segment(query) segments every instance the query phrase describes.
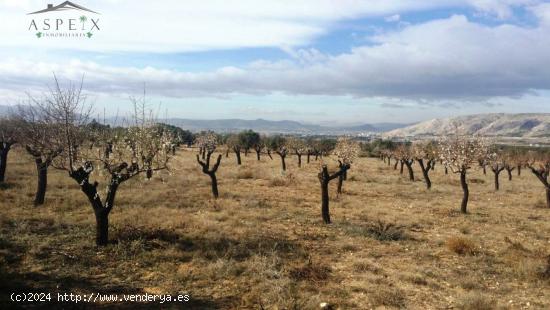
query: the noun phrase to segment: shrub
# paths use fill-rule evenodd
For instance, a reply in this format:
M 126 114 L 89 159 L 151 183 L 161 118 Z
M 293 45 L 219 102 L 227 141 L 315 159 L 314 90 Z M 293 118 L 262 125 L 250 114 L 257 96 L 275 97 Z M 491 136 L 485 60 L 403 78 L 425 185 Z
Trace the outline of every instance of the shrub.
M 458 308 L 464 310 L 489 310 L 496 309 L 496 304 L 495 300 L 486 297 L 479 293 L 475 292 L 472 292 L 462 296 L 459 300 Z
M 296 183 L 296 176 L 292 173 L 286 173 L 281 176 L 276 177 L 272 179 L 271 178 L 270 185 L 273 186 L 288 186 Z
M 254 179 L 255 177 L 253 171 L 249 169 L 245 169 L 237 172 L 236 177 L 238 179 Z
M 452 237 L 448 239 L 447 238 L 446 244 L 447 248 L 453 252 L 460 255 L 475 255 L 477 252 L 475 243 L 471 240 L 466 238 L 460 237 Z
M 379 220 L 376 224 L 372 224 L 365 229 L 366 234 L 380 241 L 395 241 L 407 239 L 405 232 L 403 231 L 403 227 L 390 223 L 386 223 Z
M 383 288 L 378 290 L 370 296 L 372 301 L 375 306 L 380 306 L 380 305 L 398 308 L 405 308 L 405 300 L 404 293 L 400 290 L 395 288 L 389 289 Z
M 305 280 L 313 282 L 317 282 L 326 281 L 329 277 L 331 270 L 330 268 L 319 264 L 314 264 L 310 261 L 302 267 L 293 268 L 290 272 L 290 276 L 295 280 Z

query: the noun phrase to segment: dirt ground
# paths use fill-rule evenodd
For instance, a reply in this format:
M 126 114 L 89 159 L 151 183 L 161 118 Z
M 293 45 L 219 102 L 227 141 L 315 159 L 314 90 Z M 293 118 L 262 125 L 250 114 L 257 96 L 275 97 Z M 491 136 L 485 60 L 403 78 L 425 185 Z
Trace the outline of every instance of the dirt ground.
M 45 304 L 8 302 L 11 292 L 72 292 L 76 294 L 190 294 L 190 301 L 183 304 L 184 309 L 318 309 L 323 301 L 338 309 L 550 309 L 550 210 L 545 207 L 544 187 L 526 168 L 510 182 L 505 172 L 501 174 L 501 190 L 494 192 L 492 171 L 485 176 L 478 167 L 469 172 L 470 196 L 469 215 L 459 213 L 461 193 L 458 175 L 445 175 L 439 164 L 432 173 L 433 189 L 426 190 L 418 165 L 414 166 L 417 181 L 409 181 L 407 171 L 402 175 L 376 158 L 359 158 L 352 166 L 341 197 L 336 196 L 336 180 L 331 183 L 331 225 L 323 225 L 320 208 L 319 162 L 313 161 L 298 169 L 296 157 L 287 158 L 287 172 L 282 174 L 278 155 L 271 161 L 266 155 L 258 162 L 253 153 L 243 157 L 243 166 L 237 166 L 234 155 L 224 156 L 218 174 L 220 199 L 211 199 L 209 177 L 201 172 L 193 151 L 180 151 L 171 164 L 171 170 L 158 173 L 149 182 L 140 177 L 121 185 L 110 218 L 110 245 L 104 248 L 95 247 L 95 221 L 92 209 L 78 185 L 62 171 L 50 170 L 45 206 L 32 206 L 37 174 L 32 159 L 19 148 L 10 153 L 6 184 L 0 188 L 0 271 L 1 309 L 22 306 L 46 307 Z M 103 303 L 82 303 L 75 306 L 181 309 L 182 303 Z M 325 159 L 333 172 L 336 166 L 334 159 Z

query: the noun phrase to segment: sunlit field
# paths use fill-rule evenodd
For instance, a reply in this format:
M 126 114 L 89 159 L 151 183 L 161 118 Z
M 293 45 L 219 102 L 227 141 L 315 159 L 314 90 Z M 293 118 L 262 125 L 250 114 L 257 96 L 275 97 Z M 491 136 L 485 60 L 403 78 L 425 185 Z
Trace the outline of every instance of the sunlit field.
M 331 224 L 323 224 L 320 207 L 319 161 L 306 162 L 298 169 L 296 157 L 287 156 L 287 171 L 282 174 L 279 156 L 264 156 L 258 162 L 254 153 L 242 157 L 243 163 L 238 167 L 234 154 L 224 155 L 218 173 L 220 199 L 212 199 L 210 181 L 196 161 L 197 150 L 181 148 L 170 161 L 170 170 L 157 172 L 149 182 L 141 175 L 121 185 L 114 208 L 110 215 L 109 246 L 95 246 L 95 217 L 87 198 L 66 172 L 50 169 L 45 205 L 33 207 L 36 184 L 36 171 L 32 158 L 18 147 L 9 156 L 6 184 L 0 189 L 0 283 L 3 307 L 17 306 L 6 301 L 11 291 L 93 293 L 190 294 L 190 300 L 183 305 L 187 309 L 318 309 L 323 302 L 336 309 L 443 309 L 550 309 L 550 211 L 546 207 L 544 187 L 528 169 L 513 172 L 513 180 L 509 181 L 506 172 L 501 174 L 501 189 L 495 192 L 491 170 L 485 176 L 477 166 L 469 171 L 470 201 L 467 215 L 459 212 L 462 195 L 458 175 L 445 173 L 439 162 L 431 173 L 433 188 L 427 191 L 418 164 L 414 165 L 416 181 L 410 181 L 406 169 L 403 175 L 377 158 L 359 157 L 351 166 L 341 196 L 336 194 L 336 182 L 330 183 Z M 181 304 L 134 303 L 124 305 L 129 308 L 181 308 Z M 337 170 L 337 161 L 332 158 L 324 158 L 331 172 Z M 114 305 L 106 302 L 92 305 L 109 307 Z

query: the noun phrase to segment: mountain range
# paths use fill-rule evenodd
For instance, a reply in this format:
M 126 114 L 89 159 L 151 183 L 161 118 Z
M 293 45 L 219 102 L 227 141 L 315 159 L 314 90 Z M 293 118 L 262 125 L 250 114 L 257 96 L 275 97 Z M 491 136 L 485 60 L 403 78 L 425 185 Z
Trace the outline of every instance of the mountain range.
M 218 132 L 236 132 L 249 129 L 262 133 L 269 134 L 279 133 L 286 134 L 319 135 L 341 135 L 346 134 L 355 135 L 380 134 L 385 137 L 441 136 L 454 132 L 456 127 L 462 134 L 477 134 L 486 136 L 532 138 L 543 138 L 550 137 L 550 113 L 524 113 L 516 114 L 494 113 L 492 114 L 478 114 L 430 120 L 414 124 L 390 123 L 378 123 L 348 126 L 326 126 L 315 124 L 310 124 L 287 120 L 276 121 L 261 119 L 250 120 L 238 119 L 224 119 L 206 120 L 175 118 L 162 119 L 158 121 L 183 128 L 195 132 L 206 130 L 212 130 Z M 106 123 L 113 125 L 124 125 L 118 118 L 106 118 Z M 8 114 L 13 107 L 0 105 L 0 116 Z
M 267 133 L 310 134 L 325 134 L 329 135 L 346 134 L 377 133 L 383 132 L 406 126 L 408 124 L 392 123 L 381 123 L 367 124 L 352 126 L 325 126 L 314 124 L 307 124 L 295 121 L 284 120 L 276 121 L 261 119 L 252 120 L 234 119 L 200 120 L 192 119 L 169 118 L 160 121 L 192 131 L 212 130 L 219 132 L 235 132 L 250 129 L 262 133 Z
M 531 138 L 550 137 L 550 113 L 530 113 L 512 114 L 497 113 L 493 114 L 480 114 L 439 119 L 434 119 L 409 126 L 392 130 L 383 135 L 389 137 L 437 136 L 444 135 L 454 132 L 456 127 L 462 134 L 502 137 L 516 137 Z

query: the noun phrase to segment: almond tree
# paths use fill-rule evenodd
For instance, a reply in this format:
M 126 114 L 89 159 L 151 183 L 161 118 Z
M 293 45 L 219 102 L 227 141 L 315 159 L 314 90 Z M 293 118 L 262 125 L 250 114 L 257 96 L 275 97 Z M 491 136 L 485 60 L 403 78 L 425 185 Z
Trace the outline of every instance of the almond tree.
M 240 165 L 242 164 L 241 157 L 241 149 L 243 148 L 243 144 L 238 134 L 231 134 L 227 139 L 226 144 L 229 150 L 231 150 L 235 153 L 237 161 L 237 164 Z
M 550 171 L 550 153 L 546 152 L 546 153 L 539 152 L 537 153 L 533 153 L 529 154 L 529 158 L 528 161 L 527 166 L 531 171 L 540 181 L 544 185 L 546 192 L 546 197 L 547 207 L 550 208 L 550 183 L 549 179 Z
M 438 154 L 437 153 L 437 145 L 432 142 L 414 142 L 412 148 L 412 153 L 413 157 L 418 163 L 420 167 L 428 190 L 431 189 L 432 184 L 429 176 L 429 172 L 434 168 Z
M 0 184 L 5 181 L 5 175 L 7 166 L 7 162 L 8 154 L 12 147 L 16 142 L 17 128 L 16 123 L 14 119 L 10 117 L 4 117 L 0 119 Z
M 64 131 L 65 122 L 72 122 L 71 115 L 67 115 L 62 109 L 73 102 L 80 104 L 85 101 L 85 96 L 81 94 L 82 87 L 72 85 L 66 90 L 60 88 L 57 78 L 54 75 L 55 87 L 50 89 L 49 93 L 43 94 L 41 98 L 35 98 L 29 95 L 29 104 L 19 106 L 18 111 L 15 116 L 17 125 L 17 139 L 29 154 L 33 157 L 37 171 L 37 188 L 34 201 L 35 206 L 44 204 L 47 186 L 48 169 L 52 164 L 54 159 L 60 155 L 66 145 L 70 144 L 72 149 L 78 147 L 69 135 L 68 141 L 64 141 L 66 133 Z M 78 111 L 82 115 L 86 115 L 84 111 Z
M 386 163 L 386 159 L 387 161 L 387 165 L 390 166 L 391 166 L 391 160 L 393 156 L 393 154 L 392 150 L 388 149 L 383 149 L 380 153 L 384 163 Z
M 291 152 L 292 152 L 297 156 L 298 160 L 298 167 L 301 167 L 302 161 L 302 155 L 306 154 L 307 150 L 307 146 L 305 142 L 303 140 L 296 137 L 291 137 L 289 138 L 288 138 L 286 143 Z
M 209 132 L 202 135 L 197 139 L 200 147 L 206 150 L 206 157 L 205 161 L 201 161 L 198 154 L 197 157 L 197 161 L 202 168 L 203 173 L 207 174 L 211 179 L 212 194 L 216 200 L 219 196 L 218 192 L 217 181 L 216 173 L 221 163 L 222 156 L 223 155 L 219 154 L 215 164 L 210 168 L 210 160 L 212 155 L 215 151 L 218 144 L 218 138 L 216 134 L 212 132 Z
M 485 156 L 487 153 L 487 146 L 484 140 L 477 136 L 464 136 L 457 133 L 441 140 L 439 144 L 439 155 L 444 165 L 446 165 L 452 172 L 460 175 L 460 180 L 463 191 L 463 197 L 461 205 L 461 213 L 467 213 L 467 207 L 469 196 L 469 191 L 467 181 L 467 172 L 473 164 L 477 162 L 478 158 Z
M 152 113 L 147 111 L 145 97 L 139 99 L 131 98 L 134 108 L 133 120 L 129 127 L 116 130 L 110 130 L 101 141 L 96 141 L 95 147 L 81 147 L 75 148 L 75 140 L 83 141 L 88 138 L 88 133 L 82 125 L 81 111 L 86 107 L 85 103 L 76 96 L 72 96 L 61 106 L 60 114 L 68 115 L 67 121 L 62 123 L 62 140 L 65 144 L 62 152 L 54 162 L 54 167 L 67 171 L 70 177 L 78 184 L 90 203 L 96 219 L 96 245 L 105 246 L 108 242 L 109 215 L 115 205 L 115 197 L 120 185 L 134 178 L 143 173 L 151 173 L 161 170 L 167 169 L 167 164 L 171 154 L 170 145 L 173 138 L 168 131 L 159 129 Z M 99 181 L 106 181 L 107 184 L 103 192 L 98 189 Z M 108 157 L 104 151 L 107 144 L 112 145 L 112 152 Z M 70 88 L 63 93 L 72 93 L 74 89 Z M 97 179 L 92 182 L 91 178 Z
M 517 170 L 517 176 L 521 176 L 521 172 L 523 167 L 526 167 L 530 160 L 530 157 L 528 153 L 526 152 L 518 152 L 515 159 Z
M 521 169 L 522 168 L 518 168 L 522 165 L 522 154 L 519 150 L 515 149 L 513 150 L 507 151 L 504 155 L 505 169 L 507 172 L 509 181 L 512 181 L 513 178 L 512 174 L 513 170 L 517 169 Z
M 284 171 L 286 171 L 286 164 L 285 159 L 288 154 L 287 141 L 287 139 L 282 136 L 278 135 L 278 136 L 271 137 L 269 140 L 269 148 L 279 155 L 281 159 L 282 169 Z
M 494 175 L 494 183 L 495 191 L 498 191 L 500 186 L 499 185 L 499 176 L 501 172 L 505 169 L 506 165 L 505 158 L 504 160 L 504 155 L 501 150 L 495 150 L 495 151 L 487 155 L 487 159 L 486 161 Z
M 254 143 L 253 147 L 255 151 L 257 156 L 257 160 L 260 161 L 261 159 L 261 152 L 265 150 L 266 146 L 265 144 L 266 138 L 265 136 L 260 136 L 258 140 Z
M 305 143 L 306 152 L 307 160 L 308 165 L 310 162 L 310 157 L 315 154 L 315 150 L 314 148 L 315 144 L 315 140 L 312 139 L 314 138 L 307 138 L 304 143 Z
M 415 180 L 414 176 L 414 172 L 412 168 L 413 162 L 414 164 L 414 159 L 412 151 L 410 146 L 404 145 L 400 145 L 396 150 L 396 157 L 400 159 L 401 164 L 401 168 L 400 173 L 403 173 L 403 164 L 407 167 L 409 175 L 409 180 L 414 181 Z
M 344 169 L 343 173 L 339 175 L 338 180 L 337 193 L 341 195 L 342 191 L 343 181 L 347 179 L 347 172 L 350 168 L 352 163 L 357 157 L 360 151 L 360 145 L 356 142 L 348 138 L 339 138 L 333 151 L 333 155 L 337 157 L 340 169 L 342 170 L 343 167 L 347 166 L 347 169 Z
M 480 168 L 481 166 L 484 175 L 486 175 L 486 168 L 488 164 L 487 162 L 487 158 L 485 156 L 477 159 L 479 166 Z

